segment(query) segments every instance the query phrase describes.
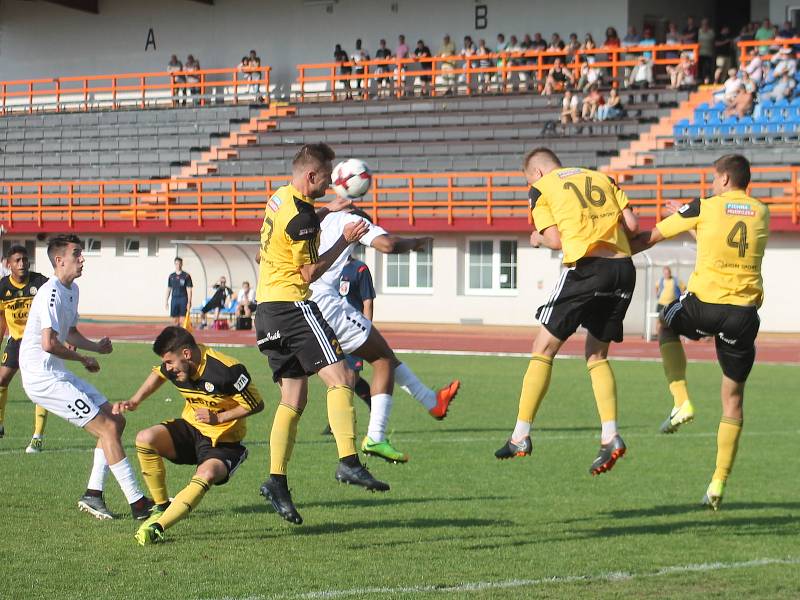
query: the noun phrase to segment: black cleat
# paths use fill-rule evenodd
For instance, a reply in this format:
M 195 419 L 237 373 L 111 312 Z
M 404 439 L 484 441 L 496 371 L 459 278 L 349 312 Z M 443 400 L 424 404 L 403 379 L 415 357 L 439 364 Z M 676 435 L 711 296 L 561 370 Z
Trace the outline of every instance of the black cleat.
M 335 474 L 336 480 L 342 483 L 361 486 L 370 491 L 387 491 L 391 488 L 388 484 L 374 478 L 364 465 L 359 464 L 357 467 L 351 467 L 340 461 Z
M 529 456 L 532 452 L 532 444 L 530 436 L 526 436 L 522 441 L 518 443 L 509 438 L 505 445 L 495 452 L 495 457 L 501 460 L 510 459 L 516 457 L 520 457 Z
M 617 434 L 609 443 L 601 445 L 597 456 L 590 468 L 590 474 L 597 475 L 611 470 L 617 460 L 623 456 L 626 451 L 626 447 L 621 437 Z
M 132 516 L 135 520 L 142 521 L 148 519 L 155 504 L 150 498 L 144 496 L 130 505 L 131 507 Z
M 81 512 L 86 512 L 97 519 L 104 520 L 109 520 L 114 518 L 113 514 L 108 509 L 105 504 L 102 494 L 98 496 L 86 494 L 78 501 L 78 507 Z
M 276 512 L 284 519 L 294 524 L 298 525 L 302 524 L 303 520 L 301 516 L 297 511 L 292 501 L 290 492 L 284 481 L 279 480 L 269 477 L 260 487 L 260 494 L 265 497 L 269 501 Z
M 3 438 L 5 434 L 5 430 L 4 425 L 0 424 L 0 438 Z

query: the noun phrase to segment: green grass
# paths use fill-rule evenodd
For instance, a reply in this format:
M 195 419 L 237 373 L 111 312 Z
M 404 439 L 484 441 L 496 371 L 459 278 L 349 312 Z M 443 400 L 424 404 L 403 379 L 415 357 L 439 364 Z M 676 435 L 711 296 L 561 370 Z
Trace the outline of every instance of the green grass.
M 290 485 L 305 524 L 295 528 L 276 516 L 256 492 L 268 469 L 268 434 L 278 397 L 265 364 L 254 349 L 227 349 L 247 363 L 267 401 L 268 409 L 251 420 L 248 439 L 251 457 L 227 485 L 212 490 L 190 518 L 168 531 L 165 545 L 145 548 L 135 545 L 130 517 L 100 523 L 77 511 L 76 502 L 87 481 L 93 445 L 88 435 L 53 417 L 48 424 L 45 453 L 35 456 L 24 455 L 34 412 L 16 380 L 11 387 L 5 438 L 0 441 L 0 598 L 296 598 L 312 592 L 352 590 L 346 597 L 595 598 L 759 597 L 796 598 L 800 593 L 800 500 L 797 493 L 797 367 L 757 365 L 749 382 L 744 434 L 722 512 L 702 511 L 698 505 L 714 467 L 720 372 L 715 364 L 690 364 L 690 386 L 698 414 L 695 422 L 673 437 L 655 433 L 670 406 L 659 363 L 615 361 L 620 399 L 620 424 L 630 451 L 612 472 L 592 479 L 587 470 L 597 448 L 598 421 L 584 364 L 577 360 L 557 360 L 551 387 L 536 424 L 533 457 L 499 463 L 492 453 L 507 437 L 516 417 L 518 391 L 526 361 L 516 358 L 409 355 L 404 358 L 425 381 L 440 385 L 458 376 L 464 384 L 447 420 L 437 423 L 400 390 L 396 395 L 392 442 L 412 456 L 407 466 L 369 460 L 370 469 L 393 486 L 384 496 L 335 483 L 336 456 L 333 441 L 318 434 L 324 425 L 324 396 L 316 379 L 290 467 Z M 89 378 L 113 400 L 129 396 L 146 376 L 154 360 L 146 345 L 119 345 L 112 356 L 102 358 L 103 372 Z M 166 386 L 137 412 L 129 415 L 125 441 L 130 450 L 136 430 L 181 413 L 182 403 L 176 390 Z M 173 495 L 187 482 L 193 469 L 167 464 L 170 491 Z M 106 497 L 111 509 L 127 516 L 125 501 L 111 476 Z M 359 431 L 364 432 L 368 415 L 359 403 Z M 695 571 L 661 569 L 706 564 Z M 364 588 L 388 588 L 373 594 Z

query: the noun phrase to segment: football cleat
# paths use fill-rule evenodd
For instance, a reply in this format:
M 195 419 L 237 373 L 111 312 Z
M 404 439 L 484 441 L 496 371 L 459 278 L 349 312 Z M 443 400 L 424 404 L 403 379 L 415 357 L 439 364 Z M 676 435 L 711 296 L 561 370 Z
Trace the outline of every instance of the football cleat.
M 626 451 L 626 447 L 621 437 L 617 434 L 608 444 L 601 444 L 600 449 L 596 458 L 593 462 L 590 468 L 590 474 L 597 475 L 611 470 L 617 460 L 623 456 Z
M 164 533 L 161 527 L 153 523 L 148 524 L 146 521 L 139 528 L 134 536 L 135 540 L 142 546 L 160 543 L 164 541 Z
M 285 482 L 271 477 L 260 486 L 260 494 L 265 497 L 269 501 L 276 512 L 283 518 L 291 523 L 299 525 L 304 521 L 301 516 L 297 511 L 293 503 L 290 492 Z
M 28 445 L 24 451 L 28 454 L 34 454 L 39 453 L 43 451 L 43 438 L 39 437 L 33 437 Z
M 3 424 L 0 424 L 0 438 L 3 438 L 5 434 L 5 429 Z
M 114 517 L 112 513 L 107 509 L 102 495 L 98 496 L 84 494 L 78 502 L 78 507 L 81 512 L 86 512 L 98 519 L 103 520 L 113 519 Z
M 721 480 L 712 480 L 702 500 L 702 504 L 717 512 L 720 508 L 722 503 L 725 482 Z
M 339 462 L 335 475 L 336 480 L 342 483 L 361 486 L 370 491 L 387 491 L 391 488 L 388 484 L 374 478 L 364 465 L 359 465 L 355 467 L 351 467 L 342 462 Z
M 447 415 L 450 405 L 456 397 L 460 387 L 460 380 L 454 380 L 448 385 L 442 388 L 436 392 L 436 405 L 429 410 L 429 414 L 438 420 L 443 420 Z
M 675 433 L 681 425 L 692 421 L 694 417 L 694 407 L 688 399 L 679 407 L 674 407 L 671 412 L 669 417 L 663 422 L 660 428 L 660 432 L 666 434 Z
M 151 499 L 145 496 L 130 505 L 132 516 L 135 520 L 142 521 L 146 520 L 151 516 L 151 512 L 155 505 Z
M 409 459 L 408 455 L 397 450 L 393 447 L 388 439 L 381 442 L 375 442 L 367 436 L 362 442 L 361 449 L 363 453 L 381 458 L 392 463 L 406 463 Z
M 505 445 L 495 452 L 495 457 L 502 460 L 519 457 L 529 456 L 532 452 L 532 444 L 530 436 L 527 436 L 519 442 L 514 442 L 510 437 Z

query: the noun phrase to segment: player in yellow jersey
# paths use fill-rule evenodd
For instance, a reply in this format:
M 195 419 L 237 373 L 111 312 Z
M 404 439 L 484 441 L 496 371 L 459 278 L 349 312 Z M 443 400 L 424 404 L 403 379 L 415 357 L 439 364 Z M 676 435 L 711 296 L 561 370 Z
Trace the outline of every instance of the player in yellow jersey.
M 8 330 L 9 337 L 2 355 L 0 366 L 0 439 L 5 435 L 4 419 L 8 395 L 8 386 L 19 369 L 19 348 L 33 298 L 48 278 L 41 274 L 30 270 L 30 262 L 26 248 L 21 245 L 12 245 L 5 256 L 11 273 L 0 280 L 0 342 Z M 36 404 L 35 413 L 34 433 L 25 453 L 31 454 L 41 452 L 43 448 L 43 437 L 48 411 Z
M 723 372 L 721 391 L 722 417 L 718 430 L 716 467 L 703 502 L 716 511 L 721 505 L 724 488 L 734 462 L 742 427 L 745 383 L 754 363 L 756 338 L 760 323 L 757 311 L 763 300 L 761 265 L 769 233 L 769 212 L 766 205 L 745 193 L 750 181 L 750 164 L 742 155 L 729 154 L 721 157 L 714 163 L 713 196 L 683 205 L 677 212 L 661 222 L 648 234 L 641 235 L 644 246 L 634 241 L 635 250 L 639 250 L 684 232 L 695 230 L 697 241 L 696 265 L 687 285 L 687 294 L 664 308 L 661 314 L 662 326 L 659 339 L 665 374 L 674 400 L 674 407 L 660 431 L 671 434 L 695 416 L 686 385 L 686 357 L 679 335 L 695 340 L 714 335 L 718 360 Z
M 197 344 L 191 333 L 180 327 L 172 326 L 164 329 L 154 341 L 153 350 L 163 361 L 149 376 L 130 400 L 114 405 L 114 413 L 136 410 L 143 400 L 155 393 L 167 379 L 176 386 L 186 401 L 181 418 L 167 421 L 140 431 L 136 437 L 136 448 L 143 476 L 155 503 L 150 517 L 138 529 L 135 538 L 141 545 L 161 542 L 164 538 L 164 531 L 187 516 L 199 503 L 212 485 L 223 485 L 247 457 L 247 449 L 241 443 L 246 433 L 245 419 L 263 409 L 263 401 L 245 366 L 236 360 L 204 345 Z M 166 473 L 162 457 L 176 464 L 191 464 L 199 466 L 189 484 L 170 502 L 166 485 Z
M 309 285 L 323 274 L 352 242 L 359 240 L 369 228 L 364 220 L 347 224 L 337 242 L 319 256 L 320 220 L 329 210 L 345 208 L 347 201 L 339 200 L 315 212 L 314 200 L 323 197 L 329 187 L 334 153 L 325 143 L 304 145 L 293 159 L 291 184 L 282 187 L 268 200 L 261 232 L 260 271 L 256 297 L 257 303 L 255 322 L 258 349 L 268 358 L 274 381 L 281 387 L 281 401 L 276 412 L 270 438 L 270 476 L 259 489 L 280 516 L 292 523 L 301 524 L 302 518 L 294 506 L 288 487 L 286 475 L 300 417 L 307 402 L 308 376 L 317 373 L 327 386 L 328 419 L 336 441 L 339 459 L 335 477 L 340 482 L 362 486 L 372 491 L 388 491 L 389 485 L 375 479 L 359 460 L 355 443 L 355 411 L 352 403 L 354 374 L 348 367 L 335 335 L 310 296 Z
M 529 199 L 535 227 L 531 240 L 534 245 L 562 251 L 565 268 L 548 300 L 535 314 L 542 325 L 533 343 L 531 359 L 523 382 L 516 425 L 510 438 L 495 454 L 499 460 L 528 455 L 533 451 L 530 435 L 532 423 L 549 385 L 553 360 L 564 342 L 581 326 L 587 329 L 585 356 L 601 422 L 601 446 L 589 472 L 594 475 L 610 470 L 627 449 L 617 430 L 617 400 L 615 379 L 607 359 L 610 341 L 621 342 L 623 337 L 623 322 L 635 285 L 635 273 L 628 237 L 637 231 L 637 220 L 624 193 L 607 175 L 583 168 L 563 168 L 557 156 L 547 148 L 537 148 L 526 155 L 523 166 L 525 176 L 530 186 Z

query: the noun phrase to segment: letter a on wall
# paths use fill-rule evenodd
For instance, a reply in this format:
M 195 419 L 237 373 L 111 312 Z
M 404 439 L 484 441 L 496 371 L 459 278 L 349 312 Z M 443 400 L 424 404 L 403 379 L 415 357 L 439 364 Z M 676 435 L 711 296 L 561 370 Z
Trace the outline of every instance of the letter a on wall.
M 155 40 L 154 31 L 152 27 L 148 31 L 145 48 L 147 52 L 151 45 L 154 52 L 156 49 L 156 44 Z

